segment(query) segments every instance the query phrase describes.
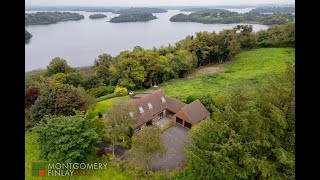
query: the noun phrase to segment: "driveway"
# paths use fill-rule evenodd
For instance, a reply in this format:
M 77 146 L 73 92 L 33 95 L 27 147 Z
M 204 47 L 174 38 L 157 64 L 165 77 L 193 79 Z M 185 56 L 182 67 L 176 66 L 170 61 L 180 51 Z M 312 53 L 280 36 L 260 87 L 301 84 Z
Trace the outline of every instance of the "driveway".
M 167 150 L 163 157 L 155 157 L 150 164 L 151 169 L 154 170 L 158 170 L 163 169 L 172 170 L 176 168 L 181 168 L 185 165 L 186 161 L 186 158 L 184 154 L 184 150 L 185 142 L 191 141 L 191 137 L 187 134 L 189 129 L 183 127 L 177 124 L 174 124 L 169 128 L 165 130 L 162 134 L 165 146 Z

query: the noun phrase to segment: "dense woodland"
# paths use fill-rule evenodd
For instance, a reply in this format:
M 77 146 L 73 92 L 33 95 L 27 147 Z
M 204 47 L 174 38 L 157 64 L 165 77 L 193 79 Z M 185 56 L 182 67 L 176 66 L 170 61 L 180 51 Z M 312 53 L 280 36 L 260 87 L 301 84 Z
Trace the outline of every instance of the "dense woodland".
M 30 39 L 31 39 L 32 35 L 33 34 L 29 33 L 25 28 L 25 39 L 26 41 Z
M 253 21 L 259 23 L 267 25 L 278 24 L 285 24 L 286 22 L 290 22 L 294 21 L 294 15 L 290 13 L 263 14 L 251 11 L 243 14 L 222 9 L 206 9 L 208 10 L 203 10 L 192 13 L 188 15 L 181 13 L 175 15 L 170 18 L 170 21 L 175 22 L 197 22 L 207 24 L 211 24 L 220 23 L 224 24 L 233 23 L 237 23 L 249 21 Z
M 78 13 L 64 12 L 38 12 L 36 13 L 26 13 L 25 16 L 25 25 L 32 25 L 47 24 L 51 24 L 64 21 L 77 20 L 84 19 L 84 16 Z
M 114 57 L 106 53 L 99 55 L 94 61 L 93 66 L 86 69 L 76 69 L 69 66 L 66 60 L 58 57 L 54 58 L 44 71 L 28 73 L 25 80 L 25 121 L 27 129 L 31 129 L 37 133 L 34 144 L 38 144 L 39 157 L 45 161 L 84 162 L 97 161 L 91 157 L 99 156 L 99 161 L 106 161 L 125 172 L 132 172 L 136 179 L 150 178 L 156 176 L 148 171 L 148 164 L 152 156 L 165 153 L 161 140 L 161 132 L 154 127 L 143 128 L 141 133 L 134 136 L 127 108 L 121 101 L 113 104 L 107 112 L 108 124 L 101 120 L 102 114 L 92 115 L 92 111 L 97 101 L 128 95 L 129 90 L 143 90 L 170 80 L 184 78 L 199 67 L 231 61 L 239 52 L 262 47 L 295 47 L 295 25 L 292 21 L 281 25 L 274 25 L 267 29 L 256 32 L 252 32 L 252 26 L 242 25 L 218 32 L 198 32 L 193 36 L 189 36 L 173 45 L 150 49 L 144 49 L 138 46 L 134 47 L 132 51 L 123 51 Z M 227 179 L 295 179 L 295 72 L 293 63 L 288 62 L 285 72 L 273 76 L 263 85 L 248 86 L 241 84 L 231 87 L 226 91 L 216 97 L 212 97 L 208 94 L 203 94 L 200 100 L 211 113 L 210 118 L 203 121 L 189 132 L 194 144 L 188 144 L 186 148 L 187 165 L 183 170 L 175 171 L 171 174 L 163 175 L 157 179 Z M 103 149 L 97 152 L 94 148 L 94 144 L 103 140 L 130 149 L 129 153 L 137 157 L 127 162 L 118 160 L 114 156 L 106 154 Z M 65 141 L 71 137 L 75 141 Z M 139 166 L 146 163 L 145 167 Z
M 93 14 L 88 17 L 91 19 L 99 19 L 107 17 L 107 15 L 101 14 Z
M 110 19 L 110 22 L 114 23 L 129 22 L 135 22 L 148 21 L 153 20 L 158 18 L 150 13 L 134 13 L 132 14 L 121 14 L 118 16 L 114 17 Z
M 163 13 L 168 12 L 167 10 L 158 8 L 131 8 L 127 9 L 122 9 L 118 10 L 115 12 L 113 13 L 120 14 L 134 14 L 139 13 L 137 14 L 144 13 Z

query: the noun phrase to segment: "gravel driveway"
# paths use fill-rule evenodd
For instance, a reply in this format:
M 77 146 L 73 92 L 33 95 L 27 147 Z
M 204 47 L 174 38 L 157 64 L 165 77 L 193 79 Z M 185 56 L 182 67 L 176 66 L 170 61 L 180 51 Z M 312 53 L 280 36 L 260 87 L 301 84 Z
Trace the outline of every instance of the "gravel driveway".
M 184 154 L 184 148 L 185 142 L 187 142 L 191 140 L 190 136 L 188 135 L 188 131 L 189 129 L 183 127 L 177 124 L 174 124 L 169 128 L 165 130 L 162 134 L 164 142 L 165 145 L 167 150 L 165 154 L 164 154 L 162 158 L 158 157 L 153 160 L 150 164 L 151 169 L 154 170 L 158 170 L 163 169 L 172 170 L 176 168 L 180 168 L 184 166 L 186 162 L 186 158 Z

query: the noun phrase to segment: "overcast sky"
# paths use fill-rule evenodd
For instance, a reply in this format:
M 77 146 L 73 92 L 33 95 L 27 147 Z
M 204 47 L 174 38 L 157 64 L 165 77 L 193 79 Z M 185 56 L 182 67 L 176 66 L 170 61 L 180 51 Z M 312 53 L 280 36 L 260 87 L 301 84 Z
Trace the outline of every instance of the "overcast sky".
M 296 0 L 25 0 L 27 6 L 194 6 L 217 5 L 246 5 L 253 4 L 251 5 L 264 4 L 294 4 Z

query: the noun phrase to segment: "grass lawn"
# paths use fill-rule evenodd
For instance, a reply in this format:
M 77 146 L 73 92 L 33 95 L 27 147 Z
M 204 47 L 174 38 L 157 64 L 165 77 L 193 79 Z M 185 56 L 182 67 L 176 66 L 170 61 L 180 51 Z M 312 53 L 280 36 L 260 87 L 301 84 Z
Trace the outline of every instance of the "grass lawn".
M 89 113 L 91 117 L 97 116 L 100 111 L 101 114 L 105 114 L 107 110 L 112 104 L 112 103 L 116 101 L 128 99 L 129 96 L 120 96 L 122 97 L 117 97 L 101 101 L 97 103 L 93 111 Z
M 29 132 L 25 134 L 25 178 L 26 180 L 39 179 L 37 180 L 44 179 L 61 179 L 65 180 L 68 179 L 72 179 L 87 180 L 85 179 L 96 180 L 108 179 L 117 180 L 123 180 L 132 179 L 130 173 L 126 171 L 120 172 L 116 170 L 110 165 L 108 165 L 106 170 L 95 170 L 93 176 L 75 177 L 58 177 L 60 178 L 54 177 L 43 177 L 45 178 L 32 176 L 32 172 L 31 170 L 33 161 L 34 162 L 46 162 L 37 158 L 38 150 L 38 144 L 36 140 L 37 134 L 33 131 L 34 132 Z M 94 162 L 98 162 L 100 161 L 96 161 Z
M 235 57 L 235 61 L 233 63 L 229 63 L 222 65 L 226 70 L 223 72 L 213 74 L 203 75 L 199 77 L 192 79 L 174 79 L 160 85 L 158 86 L 165 91 L 166 95 L 170 96 L 174 98 L 178 97 L 185 101 L 189 95 L 199 98 L 204 95 L 209 94 L 216 95 L 227 90 L 231 86 L 238 83 L 251 84 L 261 84 L 265 83 L 268 76 L 270 76 L 270 73 L 279 73 L 284 71 L 286 66 L 284 61 L 293 61 L 295 57 L 295 48 L 261 48 L 248 51 L 241 52 Z

